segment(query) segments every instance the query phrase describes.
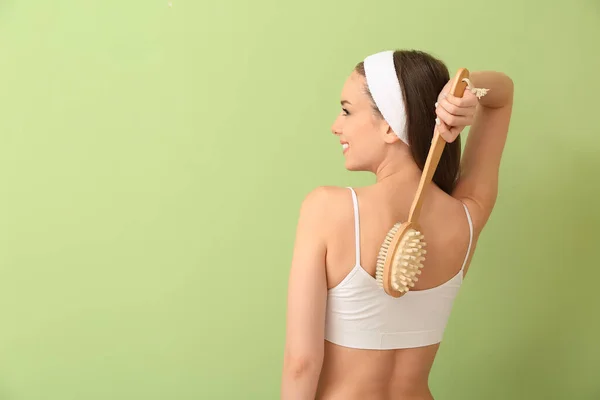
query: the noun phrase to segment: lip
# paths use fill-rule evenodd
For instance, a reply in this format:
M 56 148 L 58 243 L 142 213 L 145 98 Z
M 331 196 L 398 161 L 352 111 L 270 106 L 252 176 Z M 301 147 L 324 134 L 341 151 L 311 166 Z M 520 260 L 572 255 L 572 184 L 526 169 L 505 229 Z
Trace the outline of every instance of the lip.
M 343 154 L 346 154 L 347 150 L 348 152 L 349 146 L 348 142 L 346 142 L 340 141 L 340 143 L 343 147 L 343 145 L 347 145 L 347 147 L 345 148 L 343 148 Z

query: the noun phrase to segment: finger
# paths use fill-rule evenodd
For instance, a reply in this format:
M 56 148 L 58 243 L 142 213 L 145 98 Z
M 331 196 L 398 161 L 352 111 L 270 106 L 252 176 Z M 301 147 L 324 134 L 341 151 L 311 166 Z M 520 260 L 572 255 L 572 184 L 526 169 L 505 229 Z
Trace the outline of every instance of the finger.
M 437 98 L 437 102 L 439 102 L 447 97 L 447 93 L 443 91 L 441 92 L 440 93 Z
M 469 89 L 465 89 L 465 92 L 462 97 L 463 101 L 473 105 L 477 104 L 479 100 L 478 99 L 476 95 L 470 90 Z
M 445 97 L 449 91 L 451 87 L 452 81 L 448 81 L 444 86 L 438 95 L 437 100 L 438 101 L 439 101 Z
M 468 89 L 464 92 L 463 97 L 457 97 L 451 94 L 446 94 L 445 98 L 448 102 L 458 107 L 472 107 L 478 105 L 478 98 Z
M 442 121 L 440 121 L 438 126 L 437 124 L 436 126 L 440 135 L 447 143 L 451 143 L 456 139 L 457 135 L 456 131 L 453 131 L 452 128 L 447 125 Z
M 448 127 L 448 130 L 445 132 L 443 136 L 446 141 L 446 142 L 451 143 L 455 141 L 456 139 L 460 134 L 464 128 L 463 126 L 458 126 L 460 127 Z
M 460 126 L 462 127 L 452 127 L 450 130 L 449 136 L 453 137 L 452 138 L 452 141 L 456 140 L 460 134 L 461 134 L 464 129 L 464 126 Z
M 444 107 L 450 114 L 465 116 L 474 116 L 477 110 L 477 106 L 478 102 L 476 99 L 474 103 L 471 99 L 464 100 L 454 97 L 448 97 L 441 100 L 435 104 L 436 108 L 440 105 Z M 454 103 L 451 102 L 454 101 Z
M 479 100 L 476 95 L 471 92 L 470 90 L 466 89 L 465 93 L 464 93 L 462 98 L 458 98 L 459 102 L 462 107 L 474 107 L 478 105 L 479 104 Z
M 443 139 L 447 141 L 446 136 L 450 134 L 450 128 L 442 121 L 438 118 L 436 118 L 436 128 L 442 137 Z
M 440 133 L 444 139 L 447 143 L 451 143 L 455 141 L 458 137 L 464 128 L 465 127 L 449 127 L 442 135 L 441 131 Z
M 466 108 L 455 105 L 450 102 L 446 99 L 444 99 L 436 103 L 436 108 L 442 107 L 444 109 L 449 113 L 453 115 L 464 116 L 469 116 L 473 114 L 475 110 L 471 107 Z
M 457 126 L 466 126 L 471 119 L 471 117 L 466 116 L 458 116 L 451 114 L 446 110 L 442 107 L 438 107 L 436 110 L 436 114 L 441 121 L 447 125 L 452 127 Z

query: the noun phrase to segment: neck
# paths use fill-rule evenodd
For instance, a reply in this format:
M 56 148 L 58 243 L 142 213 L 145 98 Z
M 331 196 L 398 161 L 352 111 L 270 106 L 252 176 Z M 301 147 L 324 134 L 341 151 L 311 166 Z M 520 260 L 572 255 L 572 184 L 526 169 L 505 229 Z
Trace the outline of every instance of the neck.
M 394 146 L 388 153 L 375 172 L 377 183 L 402 181 L 408 179 L 419 178 L 422 172 L 418 167 L 413 158 L 407 145 L 402 145 L 400 146 Z

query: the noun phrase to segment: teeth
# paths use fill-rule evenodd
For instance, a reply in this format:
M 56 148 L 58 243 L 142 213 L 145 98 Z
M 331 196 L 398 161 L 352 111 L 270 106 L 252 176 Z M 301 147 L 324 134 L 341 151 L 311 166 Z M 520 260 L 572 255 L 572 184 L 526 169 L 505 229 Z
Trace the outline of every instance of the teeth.
M 344 150 L 348 148 L 350 146 L 346 143 L 342 145 L 342 146 Z

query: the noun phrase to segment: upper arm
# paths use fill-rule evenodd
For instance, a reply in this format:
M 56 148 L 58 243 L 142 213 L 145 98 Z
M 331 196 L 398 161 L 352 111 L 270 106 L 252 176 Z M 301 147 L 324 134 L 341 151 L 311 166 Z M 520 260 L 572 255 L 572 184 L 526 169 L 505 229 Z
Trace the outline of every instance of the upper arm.
M 512 85 L 511 90 L 510 102 L 500 107 L 493 108 L 480 106 L 477 111 L 474 122 L 470 129 L 462 159 L 459 178 L 453 196 L 467 203 L 473 215 L 475 226 L 480 229 L 485 225 L 495 204 L 498 192 L 499 175 L 500 163 L 506 140 L 512 111 Z
M 319 188 L 309 194 L 302 203 L 296 231 L 296 236 L 289 276 L 287 302 L 285 358 L 287 363 L 322 363 L 324 341 L 325 312 L 327 295 L 327 288 L 325 264 L 326 251 L 325 230 L 327 207 L 327 189 Z

